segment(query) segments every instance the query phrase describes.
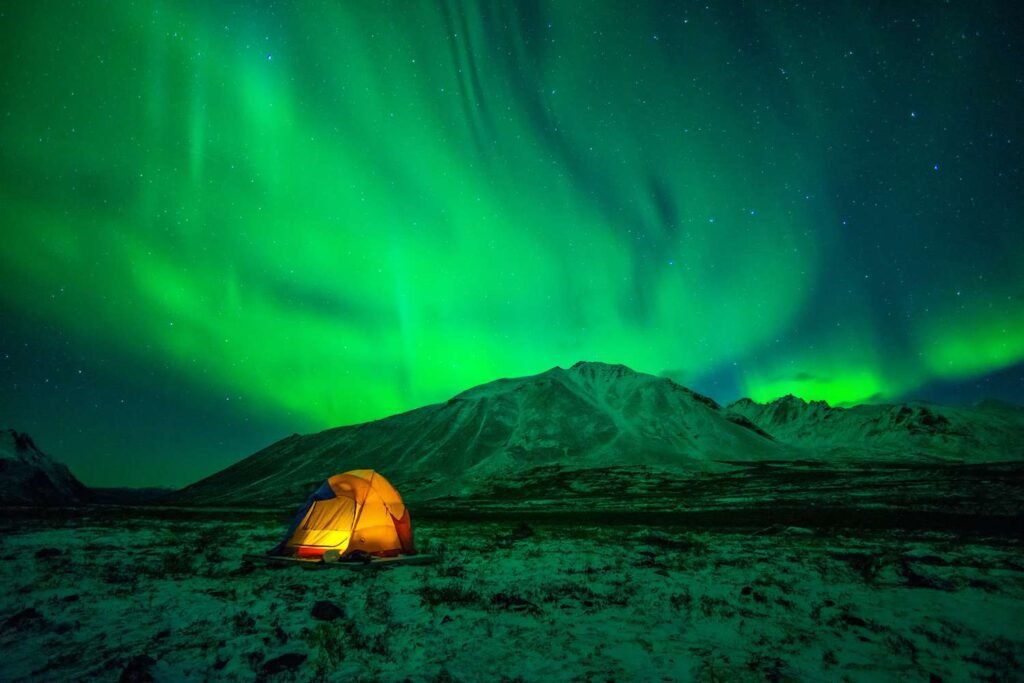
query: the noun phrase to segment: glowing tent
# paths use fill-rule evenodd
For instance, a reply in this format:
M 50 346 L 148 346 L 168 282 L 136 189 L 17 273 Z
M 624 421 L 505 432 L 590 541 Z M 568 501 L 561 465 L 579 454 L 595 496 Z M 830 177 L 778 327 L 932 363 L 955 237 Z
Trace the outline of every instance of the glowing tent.
M 381 475 L 372 470 L 355 470 L 330 477 L 301 507 L 276 551 L 277 554 L 304 557 L 321 557 L 329 550 L 328 558 L 338 558 L 357 550 L 381 557 L 415 554 L 409 512 L 396 489 Z

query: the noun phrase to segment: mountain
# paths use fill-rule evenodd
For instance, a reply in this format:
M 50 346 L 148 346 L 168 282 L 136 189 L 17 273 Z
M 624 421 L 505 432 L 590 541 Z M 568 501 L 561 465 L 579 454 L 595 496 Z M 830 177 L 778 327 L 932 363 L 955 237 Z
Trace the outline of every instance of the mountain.
M 763 405 L 744 399 L 725 407 L 666 378 L 636 372 L 624 366 L 581 361 L 567 370 L 557 367 L 534 376 L 498 380 L 467 390 L 444 403 L 431 405 L 373 422 L 337 428 L 310 435 L 292 435 L 173 495 L 167 502 L 181 504 L 270 506 L 298 504 L 327 476 L 350 469 L 373 468 L 382 472 L 412 501 L 433 501 L 475 510 L 498 504 L 562 504 L 569 499 L 602 500 L 602 505 L 642 506 L 639 500 L 697 500 L 703 493 L 717 505 L 739 505 L 754 498 L 767 499 L 785 492 L 802 495 L 809 480 L 824 482 L 823 468 L 829 468 L 837 480 L 854 481 L 848 473 L 869 467 L 890 473 L 897 469 L 1024 460 L 1024 409 L 992 402 L 968 408 L 951 408 L 922 404 L 834 408 L 821 401 L 808 403 L 791 396 Z M 917 488 L 922 496 L 934 496 L 934 486 L 909 473 L 900 486 Z M 869 484 L 889 493 L 897 482 L 888 475 Z M 960 486 L 963 478 L 946 468 L 950 488 Z M 842 483 L 831 482 L 829 496 L 845 490 Z M 977 489 L 986 490 L 988 470 L 982 471 Z
M 580 362 L 568 370 L 558 367 L 533 376 L 499 380 L 470 389 L 441 404 L 431 405 L 373 422 L 334 429 L 307 436 L 294 435 L 272 445 L 230 467 L 183 490 L 174 498 L 181 503 L 224 504 L 292 504 L 308 495 L 316 483 L 337 472 L 366 467 L 378 469 L 396 484 L 411 483 L 416 496 L 464 495 L 484 484 L 548 465 L 585 471 L 626 465 L 696 471 L 720 470 L 723 461 L 752 461 L 790 459 L 794 450 L 770 438 L 741 416 L 730 415 L 715 402 L 668 379 L 635 372 L 622 365 Z
M 742 399 L 728 406 L 728 412 L 745 418 L 776 439 L 800 448 L 816 457 L 828 459 L 855 458 L 981 462 L 1024 460 L 1024 408 L 997 401 L 985 401 L 970 407 L 950 407 L 920 402 L 892 405 L 860 405 L 849 408 L 832 407 L 823 401 L 806 401 L 790 395 L 765 404 Z
M 12 429 L 0 430 L 0 505 L 64 505 L 86 501 L 88 497 L 88 489 L 72 475 L 66 466 L 57 462 L 38 449 L 30 436 Z

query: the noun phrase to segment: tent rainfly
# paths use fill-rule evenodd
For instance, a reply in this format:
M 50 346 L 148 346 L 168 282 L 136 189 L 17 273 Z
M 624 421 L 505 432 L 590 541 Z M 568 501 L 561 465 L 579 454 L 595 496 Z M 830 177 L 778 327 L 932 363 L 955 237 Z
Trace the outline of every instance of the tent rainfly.
M 415 554 L 409 512 L 396 489 L 380 474 L 368 469 L 351 471 L 331 477 L 318 488 L 300 508 L 283 539 L 275 550 L 275 554 L 295 556 L 302 558 L 321 557 L 328 551 L 337 558 L 358 550 L 381 558 Z

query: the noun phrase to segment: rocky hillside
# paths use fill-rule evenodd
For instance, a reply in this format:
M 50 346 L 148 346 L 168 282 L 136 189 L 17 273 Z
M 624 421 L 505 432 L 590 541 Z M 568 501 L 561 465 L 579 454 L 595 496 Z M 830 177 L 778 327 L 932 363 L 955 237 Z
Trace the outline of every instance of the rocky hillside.
M 970 408 L 951 408 L 920 404 L 839 408 L 789 397 L 763 405 L 742 399 L 727 408 L 670 380 L 633 371 L 622 365 L 581 362 L 567 370 L 558 367 L 534 376 L 498 380 L 463 392 L 448 401 L 368 423 L 286 438 L 172 496 L 174 503 L 213 505 L 294 505 L 329 475 L 355 468 L 375 468 L 388 476 L 410 500 L 476 500 L 480 505 L 492 499 L 552 501 L 564 496 L 597 497 L 660 495 L 673 489 L 671 482 L 700 476 L 705 483 L 727 476 L 722 496 L 736 498 L 750 479 L 751 466 L 767 463 L 820 463 L 812 467 L 847 467 L 851 461 L 913 465 L 1024 461 L 1024 409 L 993 402 Z
M 986 401 L 971 407 L 950 407 L 927 403 L 914 403 L 891 405 L 861 405 L 849 408 L 832 407 L 823 401 L 806 402 L 793 396 L 786 396 L 764 405 L 744 398 L 728 406 L 729 413 L 745 418 L 776 439 L 801 449 L 817 458 L 833 460 L 837 458 L 980 462 L 1024 460 L 1024 408 L 996 401 Z
M 0 432 L 0 505 L 65 505 L 84 501 L 88 496 L 88 489 L 72 475 L 66 466 L 55 461 L 38 449 L 29 435 L 8 429 Z
M 295 435 L 271 445 L 227 469 L 184 489 L 177 497 L 180 503 L 235 504 L 293 503 L 304 498 L 317 482 L 334 473 L 362 467 L 377 468 L 397 484 L 415 482 L 416 497 L 465 494 L 483 483 L 510 477 L 523 471 L 551 465 L 578 470 L 626 466 L 676 469 L 690 472 L 722 468 L 721 461 L 789 459 L 794 455 L 790 446 L 770 438 L 745 419 L 727 414 L 716 402 L 666 379 L 635 372 L 624 366 L 581 362 L 567 370 L 557 367 L 535 376 L 498 380 L 463 392 L 445 403 L 432 405 L 374 422 L 329 430 L 308 436 Z

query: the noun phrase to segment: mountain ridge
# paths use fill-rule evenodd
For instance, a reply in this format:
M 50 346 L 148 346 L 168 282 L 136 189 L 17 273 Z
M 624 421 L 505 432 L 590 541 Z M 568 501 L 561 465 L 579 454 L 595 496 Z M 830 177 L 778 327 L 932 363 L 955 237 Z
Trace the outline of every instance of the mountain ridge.
M 1024 414 L 998 407 L 954 408 L 908 404 L 838 408 L 789 396 L 762 405 L 745 398 L 724 406 L 667 378 L 636 372 L 624 365 L 581 361 L 566 369 L 557 366 L 536 375 L 498 379 L 460 392 L 448 400 L 370 422 L 284 438 L 225 469 L 182 489 L 171 498 L 181 504 L 287 503 L 302 499 L 317 482 L 337 472 L 366 467 L 378 469 L 419 499 L 467 496 L 499 481 L 516 479 L 524 472 L 552 467 L 577 471 L 639 467 L 683 473 L 718 472 L 740 463 L 899 458 L 935 462 L 973 462 L 1024 459 L 1019 438 L 1024 432 Z
M 746 398 L 734 402 L 727 407 L 730 412 L 743 416 L 778 439 L 823 453 L 855 455 L 859 453 L 873 457 L 915 455 L 953 460 L 977 461 L 981 454 L 988 453 L 992 462 L 1024 457 L 1024 448 L 1021 444 L 1023 411 L 1012 410 L 1012 405 L 999 402 L 983 402 L 967 407 L 953 407 L 922 401 L 891 404 L 864 404 L 847 407 L 830 406 L 826 401 L 805 401 L 791 394 L 761 405 Z
M 56 461 L 38 448 L 30 435 L 12 429 L 0 430 L 0 505 L 65 505 L 83 502 L 89 499 L 89 491 L 70 471 L 67 466 Z

